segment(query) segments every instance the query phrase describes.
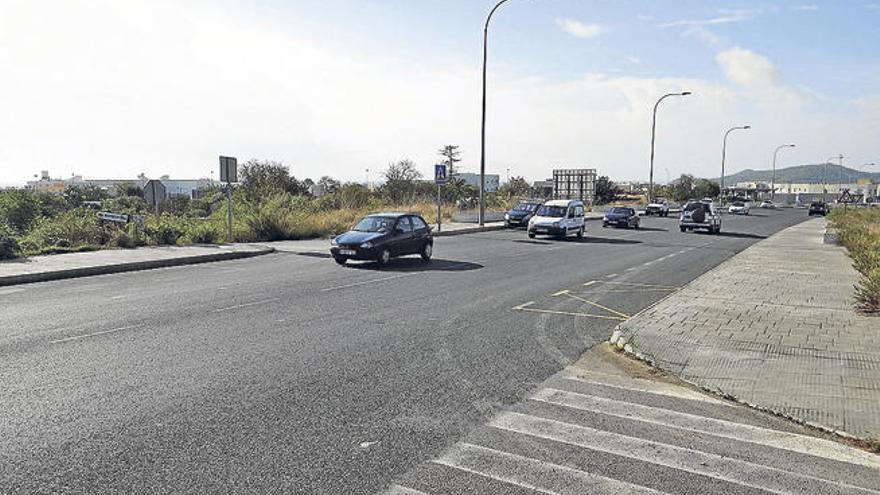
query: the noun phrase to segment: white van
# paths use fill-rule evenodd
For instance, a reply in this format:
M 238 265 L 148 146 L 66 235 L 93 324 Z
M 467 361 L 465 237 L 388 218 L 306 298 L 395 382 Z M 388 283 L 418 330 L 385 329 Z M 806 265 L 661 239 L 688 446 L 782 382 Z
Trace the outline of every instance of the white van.
M 538 234 L 544 234 L 559 237 L 565 237 L 572 233 L 576 234 L 578 238 L 582 238 L 586 231 L 585 222 L 585 206 L 580 200 L 552 200 L 544 203 L 529 221 L 528 230 L 528 237 L 533 238 Z

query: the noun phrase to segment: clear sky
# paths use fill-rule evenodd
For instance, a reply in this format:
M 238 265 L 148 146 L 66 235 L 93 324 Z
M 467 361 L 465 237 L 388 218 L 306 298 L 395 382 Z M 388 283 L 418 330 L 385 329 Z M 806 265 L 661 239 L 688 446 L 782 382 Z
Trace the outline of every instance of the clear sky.
M 168 174 L 178 178 L 209 177 L 220 154 L 283 161 L 298 178 L 327 175 L 363 181 L 367 167 L 375 177 L 390 161 L 410 157 L 427 176 L 442 145 L 460 144 L 466 170 L 478 172 L 480 81 L 483 21 L 495 0 L 58 0 L 0 0 L 0 184 L 22 183 L 46 168 L 55 177 L 119 178 Z M 733 125 L 753 125 L 753 129 L 730 135 L 728 171 L 769 167 L 775 145 L 793 141 L 798 147 L 780 153 L 780 166 L 821 162 L 842 152 L 849 167 L 880 160 L 880 4 L 856 0 L 817 2 L 601 0 L 510 0 L 496 13 L 490 32 L 489 111 L 486 165 L 491 172 L 542 179 L 555 167 L 594 167 L 616 179 L 647 179 L 652 106 L 664 92 L 693 91 L 693 96 L 664 100 L 659 113 L 656 170 L 658 181 L 684 173 L 718 176 L 723 132 Z

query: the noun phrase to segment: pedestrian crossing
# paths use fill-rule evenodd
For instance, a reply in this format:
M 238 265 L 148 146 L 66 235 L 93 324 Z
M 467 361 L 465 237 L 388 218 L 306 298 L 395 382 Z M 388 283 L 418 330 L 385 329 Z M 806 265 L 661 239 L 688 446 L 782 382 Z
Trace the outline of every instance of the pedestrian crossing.
M 631 377 L 624 373 L 608 373 L 569 368 L 546 381 L 527 399 L 503 411 L 433 459 L 404 474 L 385 493 L 398 495 L 459 493 L 640 494 L 728 493 L 733 494 L 880 494 L 880 456 L 811 433 L 799 426 L 670 382 Z

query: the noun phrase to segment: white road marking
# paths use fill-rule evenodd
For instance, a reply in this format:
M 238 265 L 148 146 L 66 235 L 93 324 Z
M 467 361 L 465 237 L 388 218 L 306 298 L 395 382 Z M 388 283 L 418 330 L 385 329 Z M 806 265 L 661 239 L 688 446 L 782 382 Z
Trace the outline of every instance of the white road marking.
M 427 493 L 400 485 L 392 485 L 389 489 L 385 491 L 385 495 L 428 495 Z
M 322 292 L 327 292 L 349 288 L 360 286 L 373 283 L 401 278 L 414 275 L 418 272 L 413 272 L 411 273 L 406 273 L 393 276 L 386 277 L 368 280 L 322 289 Z
M 570 494 L 618 494 L 622 493 L 645 494 L 655 494 L 662 493 L 652 489 L 564 466 L 468 443 L 458 443 L 442 456 L 431 462 L 541 493 L 557 495 Z
M 128 297 L 125 295 L 118 295 L 114 296 L 111 296 L 110 299 L 113 300 L 124 299 L 122 298 Z
M 142 325 L 133 325 L 107 330 L 101 331 L 83 335 L 69 337 L 50 341 L 50 344 L 55 344 L 67 342 L 98 336 L 122 331 L 142 327 Z
M 735 407 L 734 404 L 726 402 L 716 398 L 680 386 L 627 377 L 616 377 L 610 375 L 604 375 L 610 378 L 602 378 L 603 381 L 593 380 L 573 374 L 561 377 L 564 379 L 577 382 L 624 390 L 629 390 L 648 394 L 665 396 L 705 402 L 728 407 Z M 616 378 L 618 383 L 609 383 L 609 380 L 613 380 Z
M 556 404 L 576 409 L 591 411 L 627 419 L 634 419 L 638 421 L 762 445 L 874 468 L 880 470 L 880 458 L 859 450 L 855 449 L 824 439 L 701 416 L 628 402 L 548 388 L 540 390 L 533 396 L 532 400 Z
M 615 273 L 611 273 L 613 274 L 606 275 L 606 278 L 614 278 L 618 276 L 620 274 Z
M 876 494 L 880 492 L 813 477 L 723 456 L 680 447 L 544 418 L 510 412 L 505 412 L 490 421 L 489 425 L 495 428 L 639 460 L 700 475 L 707 476 L 752 488 L 781 494 L 796 493 L 838 493 L 843 489 L 850 493 Z
M 240 304 L 213 310 L 216 314 L 218 312 L 222 312 L 248 307 L 274 302 L 279 300 L 279 298 L 273 298 L 271 299 L 264 300 L 248 303 Z

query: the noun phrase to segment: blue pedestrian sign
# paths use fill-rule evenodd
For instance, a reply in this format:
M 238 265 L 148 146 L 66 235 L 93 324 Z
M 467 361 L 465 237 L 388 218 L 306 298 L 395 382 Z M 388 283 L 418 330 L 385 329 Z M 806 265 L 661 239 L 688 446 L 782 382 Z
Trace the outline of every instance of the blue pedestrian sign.
M 442 185 L 446 183 L 447 179 L 447 168 L 446 164 L 435 164 L 435 184 Z

